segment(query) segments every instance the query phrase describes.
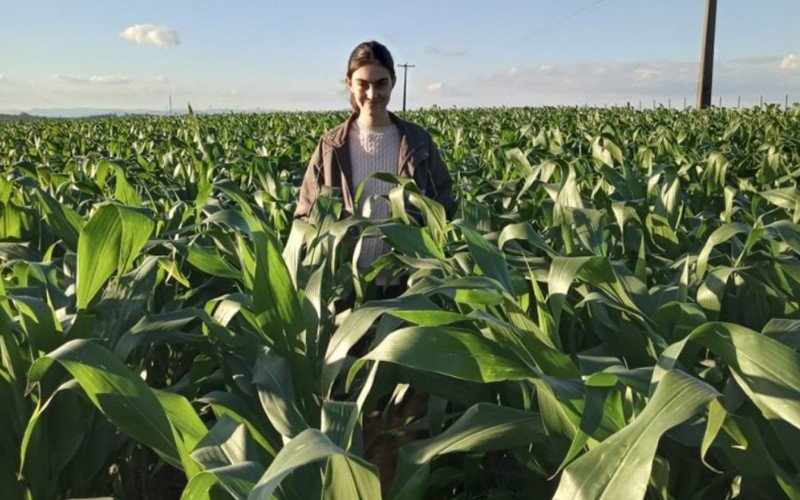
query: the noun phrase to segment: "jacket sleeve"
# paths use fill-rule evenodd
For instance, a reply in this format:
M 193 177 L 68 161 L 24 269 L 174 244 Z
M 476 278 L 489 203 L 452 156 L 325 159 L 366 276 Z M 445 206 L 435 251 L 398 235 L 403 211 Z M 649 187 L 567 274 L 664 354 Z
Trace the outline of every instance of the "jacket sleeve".
M 430 157 L 429 170 L 431 175 L 432 185 L 428 195 L 443 206 L 448 220 L 451 220 L 455 214 L 457 206 L 454 196 L 452 186 L 452 180 L 450 176 L 439 151 L 432 139 L 430 139 Z
M 319 178 L 322 173 L 322 141 L 320 140 L 313 154 L 306 171 L 300 190 L 296 208 L 294 214 L 294 218 L 306 220 L 309 216 L 318 194 L 320 190 Z

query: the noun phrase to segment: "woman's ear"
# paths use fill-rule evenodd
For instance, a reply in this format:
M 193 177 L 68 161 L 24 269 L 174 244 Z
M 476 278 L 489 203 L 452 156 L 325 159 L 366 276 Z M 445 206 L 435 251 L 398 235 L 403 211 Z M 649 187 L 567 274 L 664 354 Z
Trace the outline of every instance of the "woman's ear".
M 350 87 L 351 85 L 351 80 L 349 76 L 345 76 L 345 77 L 344 81 L 347 87 Z

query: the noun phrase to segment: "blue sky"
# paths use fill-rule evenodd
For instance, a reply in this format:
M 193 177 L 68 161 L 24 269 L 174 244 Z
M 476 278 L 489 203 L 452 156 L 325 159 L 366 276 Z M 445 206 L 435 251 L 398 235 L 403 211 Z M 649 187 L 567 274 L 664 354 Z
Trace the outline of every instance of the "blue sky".
M 17 111 L 38 108 L 75 107 L 164 109 L 171 94 L 175 108 L 190 102 L 197 109 L 340 109 L 348 106 L 342 81 L 349 52 L 360 41 L 377 38 L 390 48 L 396 61 L 416 64 L 409 72 L 409 107 L 428 107 L 566 104 L 665 103 L 682 106 L 684 97 L 693 102 L 696 88 L 705 0 L 650 1 L 646 0 L 476 1 L 414 0 L 385 2 L 327 1 L 154 1 L 0 0 L 3 23 L 0 38 L 0 110 Z M 719 2 L 716 47 L 715 98 L 732 105 L 740 95 L 744 104 L 753 104 L 764 94 L 766 101 L 800 100 L 800 2 L 796 0 L 727 0 Z M 401 79 L 390 107 L 399 109 L 402 94 Z

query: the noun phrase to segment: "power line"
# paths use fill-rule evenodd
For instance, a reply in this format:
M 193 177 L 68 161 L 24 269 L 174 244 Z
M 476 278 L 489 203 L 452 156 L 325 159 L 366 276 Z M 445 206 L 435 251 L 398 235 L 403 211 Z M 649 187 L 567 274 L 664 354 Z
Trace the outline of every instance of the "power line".
M 607 0 L 596 0 L 596 1 L 581 8 L 537 30 L 523 38 L 519 41 L 525 41 L 566 21 L 606 1 Z

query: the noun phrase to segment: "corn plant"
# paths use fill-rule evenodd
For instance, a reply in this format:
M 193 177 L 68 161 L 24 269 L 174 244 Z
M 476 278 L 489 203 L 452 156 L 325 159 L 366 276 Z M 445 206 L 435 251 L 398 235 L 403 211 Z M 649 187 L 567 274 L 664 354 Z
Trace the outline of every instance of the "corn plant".
M 344 118 L 342 113 L 107 118 L 0 123 L 0 455 L 0 490 L 15 498 L 60 498 L 111 495 L 128 498 L 497 498 L 719 498 L 800 496 L 800 192 L 800 110 L 770 107 L 748 110 L 648 111 L 559 108 L 427 111 L 407 114 L 432 133 L 450 168 L 460 207 L 452 221 L 408 179 L 379 173 L 379 180 L 392 184 L 389 219 L 348 217 L 336 190 L 323 190 L 309 220 L 292 220 L 297 191 L 317 137 Z M 377 232 L 393 249 L 364 271 L 356 266 L 362 234 Z M 405 276 L 409 288 L 398 298 L 377 299 L 377 276 Z

